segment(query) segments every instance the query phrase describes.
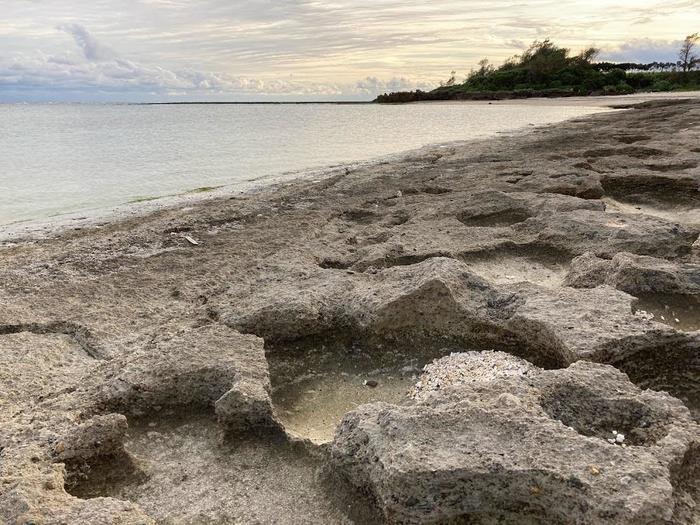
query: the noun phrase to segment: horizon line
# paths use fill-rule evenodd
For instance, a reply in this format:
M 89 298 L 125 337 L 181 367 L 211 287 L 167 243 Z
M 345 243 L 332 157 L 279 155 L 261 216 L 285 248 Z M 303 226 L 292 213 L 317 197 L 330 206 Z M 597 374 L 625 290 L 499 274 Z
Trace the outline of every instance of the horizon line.
M 332 104 L 339 105 L 362 104 L 371 104 L 375 102 L 371 100 L 365 101 L 344 101 L 339 101 L 182 101 L 160 102 L 150 102 L 128 103 L 132 105 L 254 105 L 258 104 L 275 105 L 287 105 L 310 104 Z

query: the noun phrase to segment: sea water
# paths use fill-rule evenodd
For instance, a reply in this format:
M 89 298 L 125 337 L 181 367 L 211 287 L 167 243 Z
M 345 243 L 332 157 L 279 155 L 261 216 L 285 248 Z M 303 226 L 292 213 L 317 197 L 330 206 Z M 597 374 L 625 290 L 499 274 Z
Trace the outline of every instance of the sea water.
M 334 105 L 324 104 L 276 105 L 85 105 L 76 104 L 0 105 L 0 225 L 105 209 L 122 204 L 221 186 L 234 188 L 248 181 L 283 174 L 297 177 L 300 170 L 364 160 L 414 149 L 428 144 L 473 139 L 530 126 L 547 124 L 603 110 L 603 107 L 544 103 L 538 104 L 439 103 L 406 105 Z

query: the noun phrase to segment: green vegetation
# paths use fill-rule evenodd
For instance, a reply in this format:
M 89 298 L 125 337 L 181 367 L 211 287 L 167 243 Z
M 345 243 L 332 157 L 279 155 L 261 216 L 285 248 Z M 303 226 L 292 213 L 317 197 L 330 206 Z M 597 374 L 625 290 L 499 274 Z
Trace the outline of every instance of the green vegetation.
M 376 102 L 407 102 L 425 100 L 501 99 L 512 98 L 631 94 L 640 91 L 700 90 L 700 60 L 693 52 L 700 37 L 696 34 L 686 38 L 677 63 L 633 64 L 617 64 L 606 62 L 594 62 L 598 51 L 592 47 L 572 56 L 568 49 L 559 47 L 548 40 L 534 42 L 523 54 L 512 58 L 499 67 L 494 67 L 485 59 L 480 62 L 478 69 L 472 71 L 462 83 L 458 83 L 454 71 L 448 81 L 435 90 L 428 92 L 419 91 L 387 94 L 377 97 Z
M 189 191 L 186 193 L 202 193 L 211 192 L 221 188 L 222 187 L 224 187 L 220 185 L 218 186 L 209 186 L 199 187 Z
M 187 195 L 205 193 L 212 192 L 223 187 L 223 184 L 218 186 L 205 186 L 192 189 L 182 193 L 174 193 L 158 196 L 141 196 L 127 202 L 129 204 L 143 203 L 169 197 L 175 197 Z
M 145 196 L 143 197 L 136 197 L 135 199 L 128 201 L 128 204 L 133 204 L 147 202 L 156 200 L 160 198 L 161 197 L 153 196 Z

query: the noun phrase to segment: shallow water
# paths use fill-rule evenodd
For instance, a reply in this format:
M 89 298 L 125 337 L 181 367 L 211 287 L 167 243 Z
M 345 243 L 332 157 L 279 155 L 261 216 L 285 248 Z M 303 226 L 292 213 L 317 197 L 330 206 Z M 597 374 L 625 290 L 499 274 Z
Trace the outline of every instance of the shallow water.
M 668 325 L 683 331 L 693 331 L 700 330 L 700 299 L 693 296 L 684 296 L 664 294 L 653 294 L 651 295 L 640 295 L 635 306 L 636 311 L 644 311 L 654 315 L 654 320 Z
M 534 125 L 547 124 L 604 110 L 600 108 L 542 102 L 538 104 L 522 104 L 324 105 L 204 105 L 165 106 L 109 105 L 0 105 L 0 225 L 98 209 L 104 209 L 126 203 L 225 185 L 238 186 L 253 179 L 339 163 L 350 163 L 418 148 L 427 144 L 472 139 Z
M 360 405 L 381 401 L 393 404 L 400 404 L 409 400 L 408 395 L 426 364 L 451 352 L 451 348 L 432 348 L 419 345 L 404 347 L 389 345 L 373 346 L 336 341 L 310 342 L 277 348 L 267 352 L 272 384 L 272 397 L 277 416 L 290 434 L 319 444 L 332 441 L 337 426 L 345 415 Z

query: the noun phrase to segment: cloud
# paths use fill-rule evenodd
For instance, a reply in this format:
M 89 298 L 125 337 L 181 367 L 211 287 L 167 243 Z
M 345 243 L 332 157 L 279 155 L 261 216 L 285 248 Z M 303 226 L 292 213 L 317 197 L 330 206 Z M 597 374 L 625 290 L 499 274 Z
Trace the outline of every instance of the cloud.
M 641 48 L 634 43 L 651 34 L 659 42 L 671 42 L 697 29 L 697 0 L 588 0 L 533 0 L 529 2 L 477 0 L 240 0 L 92 0 L 4 0 L 0 30 L 0 62 L 5 78 L 17 79 L 17 67 L 38 84 L 42 75 L 61 78 L 60 90 L 84 88 L 83 97 L 106 90 L 128 94 L 146 92 L 193 96 L 192 92 L 210 94 L 237 92 L 251 95 L 365 97 L 398 86 L 413 88 L 435 84 L 447 78 L 451 70 L 467 71 L 487 56 L 495 65 L 527 46 L 532 40 L 548 38 L 575 51 L 593 45 L 607 49 L 610 58 L 676 57 L 656 47 Z M 7 100 L 7 88 L 0 84 L 0 100 Z
M 621 44 L 615 48 L 607 50 L 603 50 L 600 55 L 600 60 L 605 60 L 615 62 L 635 62 L 639 63 L 662 62 L 676 62 L 682 41 L 674 41 L 654 40 L 648 38 L 632 40 Z
M 516 39 L 512 39 L 505 43 L 506 46 L 510 48 L 514 48 L 520 50 L 524 50 L 528 48 L 528 44 L 521 40 Z
M 384 81 L 375 77 L 368 77 L 355 83 L 355 92 L 361 94 L 365 94 L 373 97 L 379 94 L 398 91 L 428 90 L 434 88 L 434 84 L 423 81 L 415 81 L 404 78 L 393 78 L 387 81 Z
M 72 93 L 98 92 L 104 94 L 122 94 L 126 100 L 132 95 L 158 97 L 171 97 L 207 99 L 213 97 L 279 96 L 372 98 L 382 92 L 406 89 L 429 88 L 429 84 L 398 78 L 384 81 L 372 76 L 354 83 L 302 82 L 290 79 L 261 79 L 193 69 L 171 69 L 144 64 L 121 57 L 115 52 L 105 47 L 83 26 L 73 24 L 58 28 L 72 35 L 83 56 L 77 59 L 70 55 L 45 55 L 40 53 L 29 56 L 16 57 L 10 61 L 0 61 L 0 92 L 11 90 L 15 93 L 23 93 L 26 99 L 31 99 L 34 92 L 44 94 L 49 88 L 60 97 Z
M 57 27 L 58 30 L 65 32 L 72 36 L 76 44 L 81 48 L 86 59 L 93 61 L 107 60 L 114 57 L 115 53 L 110 49 L 101 45 L 87 30 L 84 26 L 74 23 L 72 24 L 64 24 Z

